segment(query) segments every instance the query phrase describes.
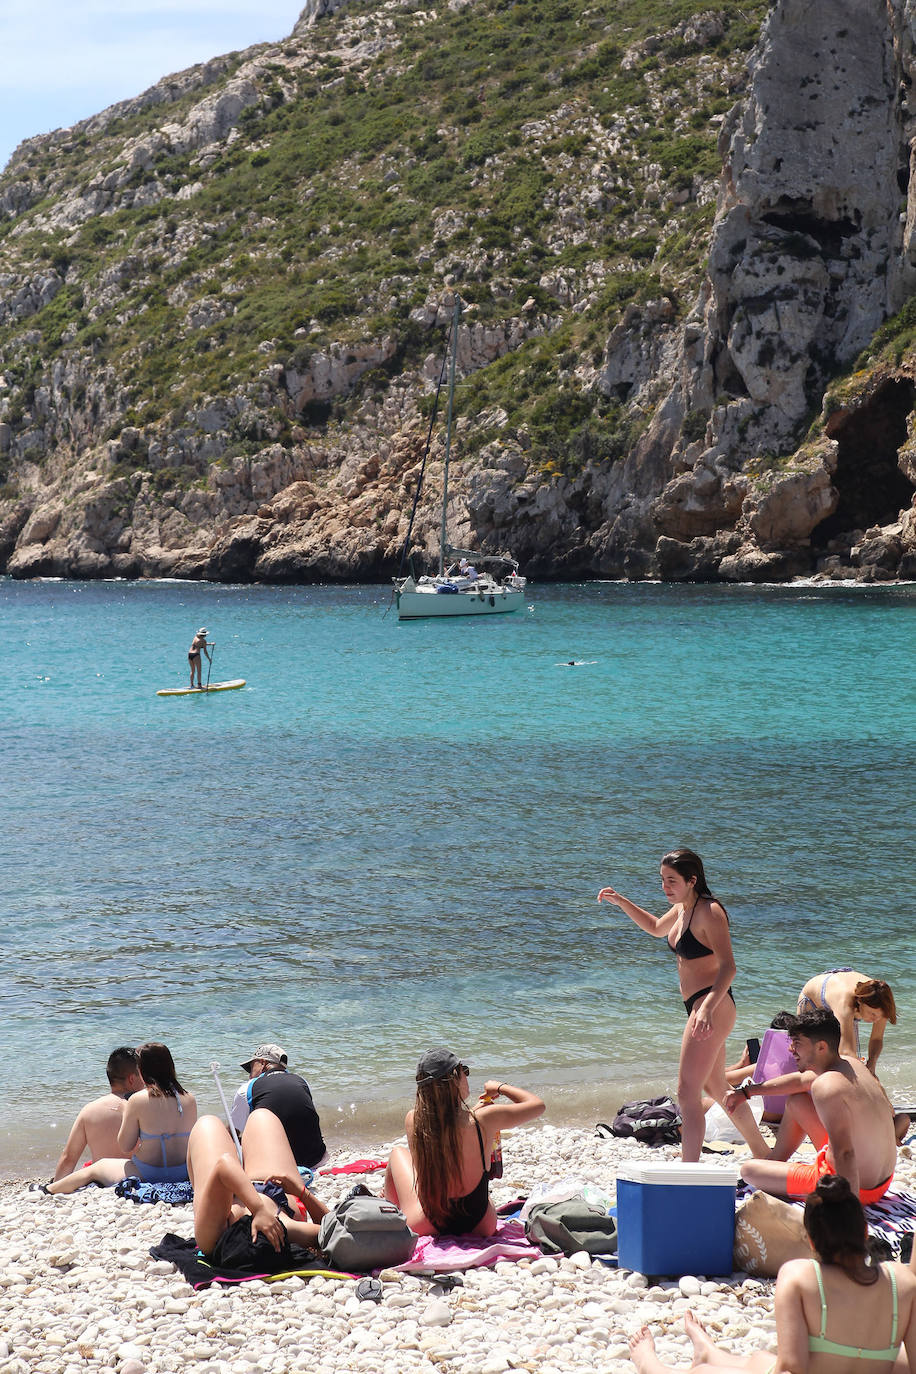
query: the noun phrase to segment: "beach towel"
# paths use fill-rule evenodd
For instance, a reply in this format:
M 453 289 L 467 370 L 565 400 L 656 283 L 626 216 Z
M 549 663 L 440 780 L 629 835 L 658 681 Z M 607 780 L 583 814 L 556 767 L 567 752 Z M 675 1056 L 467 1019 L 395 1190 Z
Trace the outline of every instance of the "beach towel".
M 127 1198 L 137 1204 L 162 1202 L 172 1205 L 187 1205 L 193 1201 L 193 1189 L 190 1182 L 156 1183 L 145 1182 L 136 1177 L 130 1176 L 118 1182 L 115 1186 L 115 1192 L 119 1197 Z
M 155 1259 L 172 1263 L 195 1290 L 206 1288 L 215 1283 L 227 1285 L 257 1280 L 276 1281 L 296 1275 L 307 1279 L 318 1275 L 340 1278 L 351 1278 L 356 1276 L 327 1268 L 324 1262 L 315 1253 L 294 1245 L 290 1245 L 290 1268 L 274 1273 L 254 1273 L 222 1266 L 218 1271 L 201 1255 L 193 1238 L 183 1238 L 168 1232 L 158 1245 L 150 1249 L 149 1253 Z
M 387 1160 L 361 1159 L 345 1165 L 326 1168 L 319 1170 L 319 1174 L 324 1175 L 367 1173 L 387 1168 Z
M 542 1251 L 527 1240 L 524 1225 L 514 1221 L 499 1223 L 495 1233 L 488 1237 L 423 1236 L 418 1239 L 412 1258 L 394 1268 L 399 1272 L 444 1272 L 475 1267 L 490 1267 L 503 1260 L 513 1261 L 542 1258 Z

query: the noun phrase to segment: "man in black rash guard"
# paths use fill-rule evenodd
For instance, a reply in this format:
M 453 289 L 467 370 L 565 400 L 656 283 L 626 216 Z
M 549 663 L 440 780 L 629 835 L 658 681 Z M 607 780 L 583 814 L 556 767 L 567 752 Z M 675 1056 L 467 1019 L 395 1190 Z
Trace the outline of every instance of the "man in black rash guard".
M 280 1119 L 298 1165 L 313 1167 L 321 1161 L 326 1153 L 326 1146 L 322 1137 L 319 1118 L 307 1082 L 297 1074 L 288 1071 L 286 1054 L 279 1045 L 266 1043 L 258 1046 L 251 1059 L 240 1066 L 250 1074 L 249 1081 L 238 1089 L 231 1110 L 231 1121 L 240 1135 L 250 1113 L 259 1108 L 268 1109 Z

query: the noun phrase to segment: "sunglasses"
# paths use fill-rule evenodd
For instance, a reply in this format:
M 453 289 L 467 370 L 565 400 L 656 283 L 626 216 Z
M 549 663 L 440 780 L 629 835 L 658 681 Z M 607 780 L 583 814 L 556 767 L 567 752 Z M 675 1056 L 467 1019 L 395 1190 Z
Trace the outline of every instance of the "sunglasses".
M 468 1066 L 464 1063 L 460 1063 L 457 1067 L 455 1071 L 456 1074 L 464 1074 L 465 1076 L 469 1076 L 470 1070 Z

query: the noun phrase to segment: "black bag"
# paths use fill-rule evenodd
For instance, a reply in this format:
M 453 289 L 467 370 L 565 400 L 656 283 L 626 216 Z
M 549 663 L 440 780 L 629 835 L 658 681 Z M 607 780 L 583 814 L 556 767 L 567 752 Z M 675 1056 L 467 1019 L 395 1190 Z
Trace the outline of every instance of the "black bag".
M 267 1237 L 260 1233 L 252 1240 L 250 1215 L 246 1215 L 229 1225 L 221 1235 L 208 1258 L 214 1272 L 230 1271 L 234 1274 L 253 1276 L 286 1272 L 314 1263 L 316 1254 L 290 1242 L 285 1230 L 281 1249 L 276 1251 Z
M 591 1254 L 612 1254 L 617 1252 L 617 1227 L 615 1218 L 607 1214 L 603 1208 L 588 1202 L 581 1193 L 571 1198 L 550 1203 L 537 1203 L 532 1206 L 525 1222 L 526 1235 L 545 1252 L 551 1254 L 562 1253 L 568 1255 L 581 1251 Z
M 628 1103 L 621 1106 L 610 1128 L 613 1135 L 621 1137 L 630 1137 L 652 1146 L 680 1144 L 682 1119 L 676 1103 L 667 1096 L 653 1099 Z

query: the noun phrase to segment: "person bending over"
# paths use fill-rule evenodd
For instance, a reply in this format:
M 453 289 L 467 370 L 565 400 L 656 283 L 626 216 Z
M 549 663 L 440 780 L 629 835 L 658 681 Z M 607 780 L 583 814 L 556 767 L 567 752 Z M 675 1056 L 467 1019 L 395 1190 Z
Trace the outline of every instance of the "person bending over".
M 840 1054 L 860 1056 L 858 1022 L 871 1024 L 866 1061 L 868 1068 L 875 1074 L 877 1061 L 882 1050 L 887 1023 L 895 1025 L 898 1020 L 893 992 L 886 982 L 870 979 L 849 968 L 839 968 L 814 976 L 805 984 L 798 998 L 797 1013 L 827 1009 L 837 1017 L 841 1028 Z
M 876 1202 L 889 1189 L 897 1159 L 892 1109 L 878 1080 L 856 1056 L 839 1054 L 840 1025 L 830 1011 L 814 1011 L 794 1018 L 789 1028 L 791 1049 L 800 1071 L 760 1083 L 747 1084 L 729 1094 L 725 1107 L 730 1111 L 750 1096 L 789 1095 L 774 1145 L 766 1157 L 743 1161 L 740 1170 L 746 1182 L 755 1188 L 780 1196 L 803 1197 L 812 1191 L 823 1173 L 844 1176 L 863 1202 Z M 815 1164 L 788 1162 L 807 1136 L 819 1152 Z
M 99 1158 L 89 1166 L 55 1180 L 45 1190 L 52 1194 L 71 1193 L 91 1182 L 110 1187 L 126 1177 L 136 1177 L 151 1183 L 188 1181 L 186 1158 L 188 1137 L 197 1117 L 196 1098 L 184 1089 L 177 1079 L 174 1061 L 167 1047 L 159 1042 L 150 1042 L 138 1048 L 139 1067 L 144 1086 L 127 1100 L 117 1140 L 118 1148 L 130 1158 Z
M 866 1253 L 867 1229 L 863 1208 L 843 1177 L 824 1177 L 805 1202 L 804 1224 L 815 1258 L 790 1260 L 780 1268 L 775 1291 L 777 1354 L 756 1351 L 746 1355 L 732 1354 L 714 1343 L 691 1311 L 685 1315 L 685 1329 L 693 1344 L 692 1374 L 720 1374 L 727 1369 L 755 1374 L 835 1374 L 858 1370 L 868 1374 L 891 1374 L 902 1344 L 906 1354 L 896 1368 L 916 1374 L 916 1275 L 900 1263 L 873 1264 Z M 639 1374 L 671 1374 L 675 1369 L 659 1360 L 649 1328 L 643 1327 L 630 1342 L 631 1356 Z
M 415 1105 L 405 1119 L 408 1147 L 394 1147 L 386 1171 L 384 1192 L 387 1199 L 400 1207 L 411 1229 L 419 1235 L 450 1234 L 488 1236 L 494 1233 L 498 1220 L 489 1196 L 490 1162 L 497 1133 L 541 1116 L 546 1104 L 532 1093 L 503 1082 L 487 1081 L 475 1107 L 467 1106 L 469 1068 L 452 1053 L 442 1048 L 428 1051 L 419 1062 L 416 1075 L 417 1089 Z

